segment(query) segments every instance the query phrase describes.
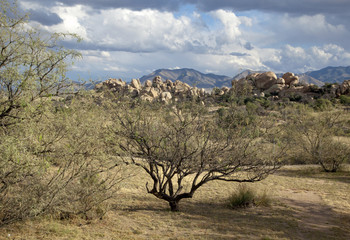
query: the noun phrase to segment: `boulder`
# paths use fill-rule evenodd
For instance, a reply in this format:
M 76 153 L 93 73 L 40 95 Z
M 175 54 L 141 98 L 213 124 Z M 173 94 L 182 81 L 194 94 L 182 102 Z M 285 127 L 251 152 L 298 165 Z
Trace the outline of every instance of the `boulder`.
M 275 73 L 270 71 L 269 72 L 261 73 L 256 76 L 254 82 L 256 87 L 262 90 L 266 90 L 273 86 L 277 81 L 277 77 Z
M 284 74 L 283 74 L 282 78 L 285 80 L 285 84 L 290 85 L 295 85 L 299 83 L 299 77 L 294 75 L 294 73 L 288 72 Z
M 275 84 L 273 85 L 268 89 L 264 91 L 265 94 L 270 93 L 278 93 L 283 90 L 285 85 L 281 84 Z
M 167 79 L 165 83 L 166 83 L 167 87 L 173 88 L 174 86 L 174 84 L 171 80 Z
M 146 80 L 144 84 L 144 87 L 152 87 L 152 82 L 150 80 Z
M 139 96 L 140 92 L 141 91 L 135 88 L 130 89 L 128 90 L 129 96 L 133 98 Z
M 119 89 L 117 90 L 124 88 L 126 86 L 126 82 L 122 81 L 121 79 L 117 79 L 109 78 L 108 80 L 103 83 L 106 86 L 111 89 L 112 88 Z
M 156 98 L 159 96 L 159 91 L 155 88 L 152 87 L 150 91 L 151 92 L 149 92 L 151 97 Z
M 163 84 L 163 82 L 160 76 L 157 76 L 153 79 L 152 86 L 156 88 L 160 88 Z
M 144 87 L 142 91 L 142 92 L 149 93 L 151 91 L 152 87 Z
M 276 82 L 276 84 L 286 85 L 285 84 L 285 80 L 282 78 L 278 78 Z
M 350 80 L 345 80 L 339 87 L 336 91 L 336 95 L 338 96 L 343 95 L 350 95 Z
M 146 101 L 151 102 L 155 99 L 154 98 L 146 94 L 142 95 L 140 97 L 141 102 L 142 101 Z
M 139 79 L 132 79 L 131 83 L 129 84 L 134 88 L 140 90 L 141 88 L 141 84 Z
M 226 87 L 222 87 L 221 90 L 224 91 L 225 94 L 229 92 L 230 88 Z
M 199 92 L 199 94 L 202 98 L 203 97 L 206 95 L 205 89 L 201 88 Z
M 162 102 L 168 103 L 172 98 L 172 96 L 170 92 L 163 92 L 160 94 L 160 98 Z
M 249 74 L 245 79 L 245 80 L 249 81 L 249 80 L 253 82 L 254 82 L 258 75 L 259 77 L 260 73 L 251 73 L 253 74 Z
M 182 93 L 187 91 L 192 88 L 189 85 L 178 80 L 176 80 L 174 86 L 174 92 L 177 93 Z

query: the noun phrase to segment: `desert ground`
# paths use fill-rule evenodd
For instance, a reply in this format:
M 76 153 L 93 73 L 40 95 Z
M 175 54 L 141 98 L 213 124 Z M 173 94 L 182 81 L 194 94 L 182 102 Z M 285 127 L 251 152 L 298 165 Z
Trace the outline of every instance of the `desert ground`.
M 337 173 L 323 173 L 318 166 L 308 165 L 286 166 L 263 181 L 248 184 L 258 192 L 266 192 L 272 199 L 271 206 L 236 209 L 230 209 L 227 205 L 227 200 L 230 195 L 237 187 L 239 183 L 214 181 L 209 183 L 198 190 L 192 199 L 186 199 L 180 202 L 180 212 L 170 212 L 167 203 L 146 192 L 145 184 L 149 178 L 138 168 L 132 169 L 133 176 L 124 181 L 119 191 L 118 197 L 114 199 L 113 208 L 102 220 L 87 221 L 77 218 L 62 220 L 45 217 L 9 225 L 0 229 L 0 239 L 128 239 L 350 239 L 350 166 L 346 165 Z

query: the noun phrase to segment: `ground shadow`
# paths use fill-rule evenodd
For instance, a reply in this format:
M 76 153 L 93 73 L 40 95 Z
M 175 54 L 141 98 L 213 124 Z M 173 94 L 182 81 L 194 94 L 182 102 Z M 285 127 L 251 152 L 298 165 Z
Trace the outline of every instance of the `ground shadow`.
M 348 171 L 341 171 L 343 170 L 334 173 L 332 172 L 327 173 L 327 172 L 322 171 L 321 168 L 306 168 L 302 170 L 292 169 L 282 169 L 284 168 L 280 169 L 276 172 L 273 174 L 280 176 L 297 177 L 304 178 L 308 178 L 324 180 L 346 183 L 350 183 L 350 172 Z

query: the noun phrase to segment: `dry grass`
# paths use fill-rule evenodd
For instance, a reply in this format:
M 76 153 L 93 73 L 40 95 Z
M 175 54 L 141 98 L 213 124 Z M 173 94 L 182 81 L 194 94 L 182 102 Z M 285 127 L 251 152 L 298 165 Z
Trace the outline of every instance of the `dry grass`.
M 194 198 L 180 202 L 181 213 L 173 213 L 169 211 L 167 203 L 157 199 L 153 196 L 146 193 L 145 184 L 147 177 L 139 170 L 135 169 L 136 176 L 124 183 L 120 192 L 119 198 L 115 200 L 115 210 L 111 211 L 104 219 L 87 222 L 80 219 L 73 219 L 65 221 L 43 218 L 10 225 L 0 229 L 0 239 L 127 239 L 350 239 L 350 166 L 338 173 L 324 173 L 314 166 L 288 166 L 261 182 L 250 185 L 259 192 L 267 191 L 274 199 L 271 207 L 258 207 L 236 210 L 232 210 L 227 207 L 227 199 L 237 186 L 237 183 L 217 182 L 212 182 L 199 189 Z

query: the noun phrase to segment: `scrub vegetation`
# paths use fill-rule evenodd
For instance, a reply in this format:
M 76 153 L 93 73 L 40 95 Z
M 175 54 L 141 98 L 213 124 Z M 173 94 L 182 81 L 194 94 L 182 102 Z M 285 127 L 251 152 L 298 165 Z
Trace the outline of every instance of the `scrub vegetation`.
M 307 103 L 288 101 L 271 101 L 266 97 L 253 97 L 246 91 L 232 91 L 227 95 L 214 98 L 206 105 L 195 99 L 152 103 L 118 95 L 112 91 L 86 91 L 66 78 L 66 72 L 80 54 L 60 45 L 61 39 L 80 40 L 74 35 L 41 33 L 27 24 L 28 18 L 17 13 L 16 6 L 0 0 L 0 199 L 0 239 L 235 239 L 350 239 L 350 126 L 347 96 L 337 99 Z

